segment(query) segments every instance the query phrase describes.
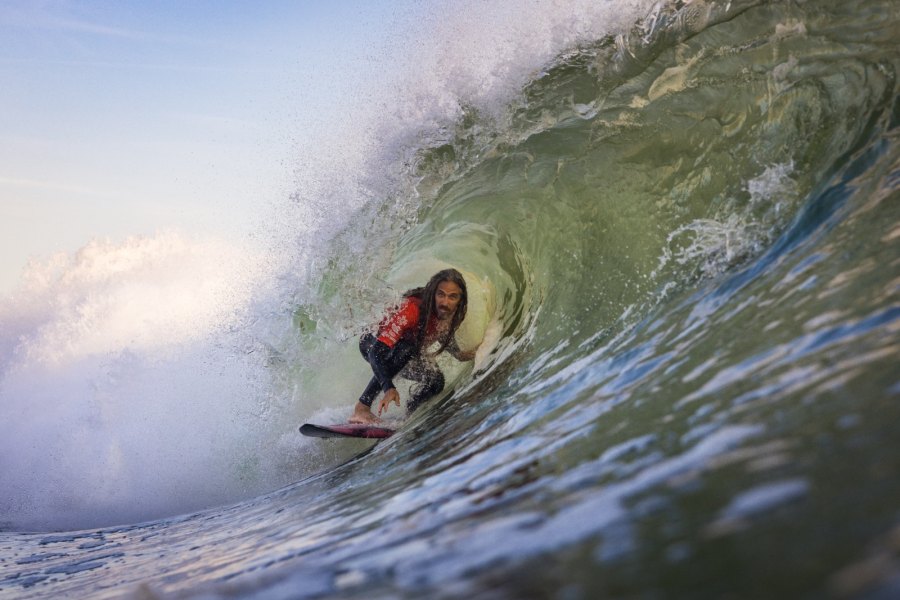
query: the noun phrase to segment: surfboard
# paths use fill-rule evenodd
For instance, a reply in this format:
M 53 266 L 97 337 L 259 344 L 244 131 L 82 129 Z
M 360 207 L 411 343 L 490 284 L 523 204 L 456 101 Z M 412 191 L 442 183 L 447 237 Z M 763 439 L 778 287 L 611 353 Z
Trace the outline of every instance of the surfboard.
M 301 434 L 312 437 L 327 438 L 352 437 L 361 438 L 386 438 L 391 436 L 396 430 L 379 426 L 361 424 L 353 424 L 349 423 L 345 424 L 321 425 L 309 423 L 305 423 L 299 429 Z

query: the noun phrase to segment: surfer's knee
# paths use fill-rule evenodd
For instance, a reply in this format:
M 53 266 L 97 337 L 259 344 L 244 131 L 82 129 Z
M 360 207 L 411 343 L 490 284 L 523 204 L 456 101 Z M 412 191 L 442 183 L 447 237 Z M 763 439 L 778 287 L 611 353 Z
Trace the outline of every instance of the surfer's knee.
M 444 389 L 445 383 L 445 379 L 443 374 L 440 370 L 436 370 L 432 372 L 431 371 L 429 379 L 426 383 L 427 384 L 430 397 L 439 393 Z
M 427 372 L 422 382 L 420 392 L 416 396 L 420 402 L 425 400 L 438 394 L 444 389 L 445 383 L 445 379 L 443 373 L 439 370 L 432 370 Z
M 414 411 L 426 401 L 440 393 L 444 389 L 445 383 L 445 379 L 443 373 L 437 369 L 426 371 L 420 383 L 415 387 L 417 388 L 408 402 L 407 407 L 407 414 L 411 414 Z
M 391 350 L 391 362 L 399 370 L 408 364 L 417 352 L 415 345 L 407 340 L 401 338 Z
M 366 333 L 359 337 L 359 350 L 364 359 L 368 360 L 370 351 L 376 339 L 372 333 Z
M 369 363 L 373 365 L 378 364 L 389 370 L 391 366 L 389 360 L 391 349 L 385 343 L 378 340 L 373 337 L 371 341 L 365 344 L 361 341 L 360 348 L 362 352 L 364 349 L 364 356 Z

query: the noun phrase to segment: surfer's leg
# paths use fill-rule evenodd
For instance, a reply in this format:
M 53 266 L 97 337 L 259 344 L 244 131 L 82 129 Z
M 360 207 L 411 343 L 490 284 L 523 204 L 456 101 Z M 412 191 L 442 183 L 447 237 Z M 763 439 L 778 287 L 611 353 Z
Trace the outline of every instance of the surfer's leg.
M 376 377 L 372 377 L 360 397 L 359 402 L 371 408 L 371 406 L 381 389 L 380 385 Z
M 381 389 L 380 385 L 377 378 L 373 376 L 370 380 L 358 401 L 366 406 L 370 407 L 375 398 Z M 369 352 L 376 339 L 370 332 L 361 336 L 359 343 L 359 348 L 363 357 L 369 363 Z
M 424 360 L 418 360 L 409 364 L 403 372 L 403 376 L 418 382 L 414 389 L 410 398 L 407 404 L 407 413 L 411 413 L 417 409 L 420 405 L 430 398 L 438 394 L 443 390 L 445 383 L 445 379 L 443 374 L 437 366 Z
M 365 334 L 360 339 L 359 347 L 361 353 L 376 373 L 380 373 L 382 377 L 393 379 L 407 364 L 415 353 L 415 348 L 413 344 L 405 340 L 398 341 L 393 348 L 388 348 L 383 344 L 376 343 L 377 339 L 371 334 Z M 382 390 L 382 383 L 377 375 L 371 378 L 358 402 L 370 407 L 375 399 Z

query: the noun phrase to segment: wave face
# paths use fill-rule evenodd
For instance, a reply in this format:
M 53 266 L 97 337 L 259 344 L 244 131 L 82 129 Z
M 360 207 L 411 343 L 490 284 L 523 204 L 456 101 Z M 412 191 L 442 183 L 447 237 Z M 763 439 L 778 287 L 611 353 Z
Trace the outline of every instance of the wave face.
M 270 275 L 272 299 L 254 303 L 234 292 L 251 317 L 232 323 L 212 309 L 206 315 L 230 333 L 183 348 L 215 351 L 234 336 L 248 366 L 238 372 L 239 388 L 270 412 L 250 442 L 258 454 L 233 452 L 241 466 L 222 468 L 273 487 L 285 478 L 302 481 L 227 506 L 135 524 L 52 533 L 1 533 L 0 594 L 18 597 L 142 594 L 218 597 L 591 597 L 620 596 L 679 597 L 886 597 L 897 590 L 900 388 L 898 377 L 900 198 L 899 5 L 895 2 L 819 3 L 698 2 L 628 6 L 643 18 L 594 28 L 564 22 L 544 47 L 493 69 L 483 88 L 458 90 L 452 103 L 417 79 L 404 83 L 424 109 L 392 119 L 380 150 L 360 163 L 358 196 L 347 218 L 310 241 L 292 266 L 301 276 Z M 288 439 L 299 421 L 343 416 L 367 377 L 352 340 L 398 294 L 448 264 L 466 273 L 473 304 L 460 340 L 467 346 L 484 339 L 474 366 L 443 363 L 455 384 L 382 444 Z M 268 479 L 252 467 L 269 450 L 283 465 Z M 149 379 L 172 362 L 145 364 L 125 371 Z M 205 363 L 178 352 L 169 357 L 179 370 Z M 22 379 L 20 366 L 4 374 L 4 394 Z M 453 47 L 433 63 L 454 75 Z M 305 215 L 324 209 L 299 197 Z M 124 417 L 99 412 L 99 423 Z

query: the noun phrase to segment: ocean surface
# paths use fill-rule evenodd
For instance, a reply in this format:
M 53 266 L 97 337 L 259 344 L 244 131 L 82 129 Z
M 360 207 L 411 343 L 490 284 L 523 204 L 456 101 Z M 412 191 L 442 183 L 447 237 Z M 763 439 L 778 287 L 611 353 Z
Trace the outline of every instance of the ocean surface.
M 900 590 L 900 1 L 735 2 L 536 2 L 533 6 L 449 7 L 426 23 L 414 56 L 401 59 L 368 117 L 333 125 L 353 153 L 301 161 L 298 188 L 280 209 L 269 255 L 171 233 L 119 243 L 94 241 L 76 254 L 33 267 L 25 286 L 0 301 L 0 598 L 897 598 Z M 479 348 L 474 364 L 441 357 L 449 388 L 404 422 L 394 408 L 397 435 L 383 442 L 303 439 L 299 424 L 344 420 L 369 376 L 355 341 L 401 293 L 447 265 L 467 278 L 471 309 L 459 337 L 462 346 Z

